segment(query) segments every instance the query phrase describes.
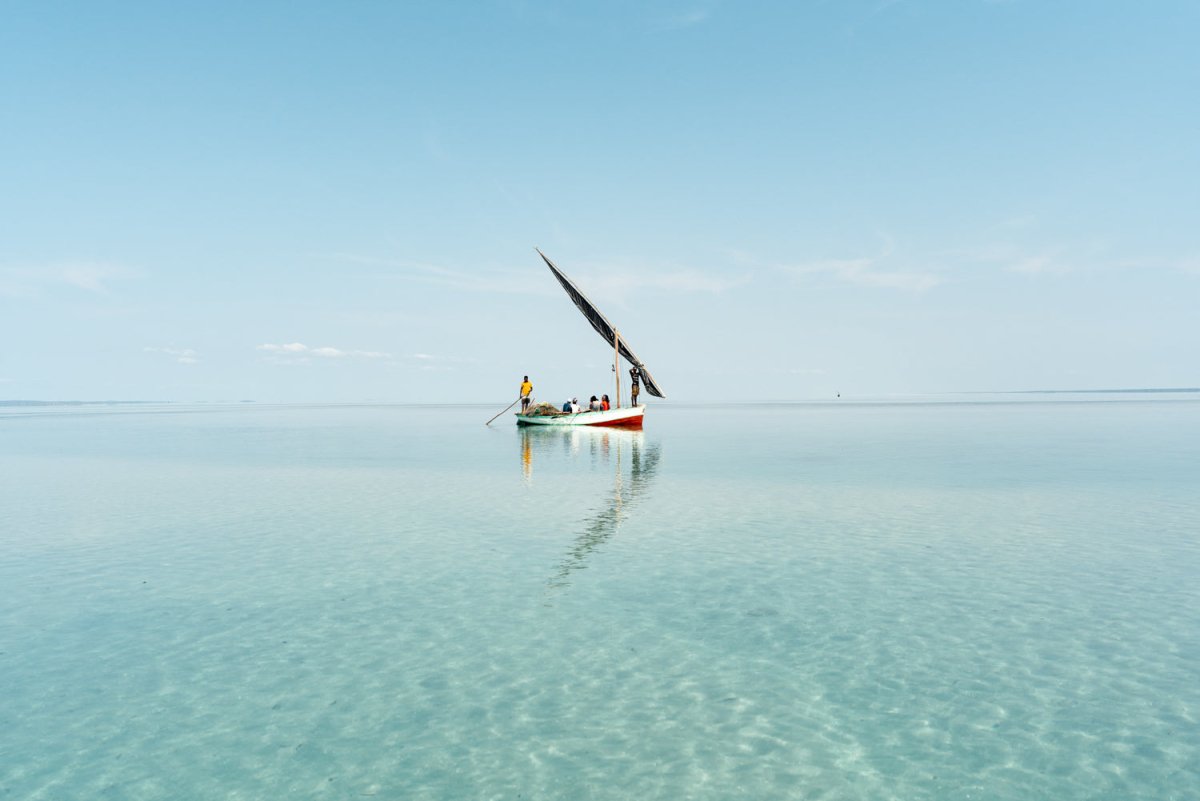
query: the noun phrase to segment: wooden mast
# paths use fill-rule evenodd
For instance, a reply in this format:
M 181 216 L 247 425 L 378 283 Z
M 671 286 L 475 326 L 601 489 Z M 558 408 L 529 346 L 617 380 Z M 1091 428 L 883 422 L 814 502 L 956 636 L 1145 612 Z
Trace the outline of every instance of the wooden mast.
M 615 408 L 621 408 L 620 370 L 619 359 L 620 355 L 619 344 L 619 331 L 614 328 L 614 347 L 615 351 L 614 360 L 614 372 L 616 380 Z

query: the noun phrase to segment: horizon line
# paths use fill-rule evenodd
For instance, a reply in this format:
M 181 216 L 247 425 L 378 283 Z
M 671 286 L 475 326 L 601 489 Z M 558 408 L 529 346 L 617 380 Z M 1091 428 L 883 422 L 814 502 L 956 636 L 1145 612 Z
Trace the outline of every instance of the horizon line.
M 679 405 L 692 405 L 770 403 L 808 401 L 825 402 L 863 400 L 885 398 L 916 398 L 955 395 L 1104 394 L 1200 394 L 1200 387 L 1133 387 L 1128 388 L 1076 389 L 984 390 L 931 392 L 925 393 L 886 393 L 855 395 L 814 396 L 799 398 L 777 398 L 745 399 L 734 401 L 682 401 Z M 230 405 L 253 404 L 276 405 L 307 404 L 336 405 L 465 405 L 489 405 L 491 401 L 480 401 L 476 403 L 459 403 L 440 401 L 406 401 L 375 399 L 350 401 L 313 400 L 277 401 L 261 401 L 254 399 L 222 400 L 115 400 L 68 400 L 0 399 L 0 407 L 46 406 L 123 405 L 169 405 L 192 404 Z

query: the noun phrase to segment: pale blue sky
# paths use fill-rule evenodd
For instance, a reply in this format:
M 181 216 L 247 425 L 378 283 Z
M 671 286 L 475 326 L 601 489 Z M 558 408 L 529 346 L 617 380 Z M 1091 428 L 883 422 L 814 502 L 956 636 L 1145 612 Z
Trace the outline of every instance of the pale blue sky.
M 532 251 L 541 246 L 623 330 L 672 400 L 776 399 L 962 391 L 1200 385 L 1200 47 L 1200 2 L 850 1 L 845 2 L 475 3 L 7 3 L 0 7 L 0 398 L 312 401 L 488 401 L 509 398 L 526 372 L 547 400 L 609 389 L 608 353 Z

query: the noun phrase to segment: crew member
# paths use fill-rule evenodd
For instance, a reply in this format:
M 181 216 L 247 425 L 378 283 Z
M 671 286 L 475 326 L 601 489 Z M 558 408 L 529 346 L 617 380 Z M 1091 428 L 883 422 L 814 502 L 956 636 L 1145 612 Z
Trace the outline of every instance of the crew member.
M 638 398 L 640 391 L 640 381 L 642 373 L 637 365 L 633 365 L 630 370 L 631 384 L 631 403 L 635 408 L 638 404 Z
M 523 414 L 527 409 L 531 399 L 531 394 L 533 386 L 529 380 L 529 378 L 526 374 L 520 388 L 521 409 Z

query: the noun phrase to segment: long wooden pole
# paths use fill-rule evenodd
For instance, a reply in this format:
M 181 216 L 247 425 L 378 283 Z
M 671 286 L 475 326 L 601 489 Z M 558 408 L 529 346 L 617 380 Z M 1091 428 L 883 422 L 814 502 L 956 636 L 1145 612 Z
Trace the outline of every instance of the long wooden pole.
M 620 369 L 619 359 L 620 355 L 619 346 L 619 332 L 614 328 L 614 347 L 615 351 L 614 362 L 614 373 L 616 377 L 616 392 L 615 401 L 617 410 L 621 408 Z
M 521 399 L 519 396 L 515 401 L 495 416 L 485 423 L 485 426 L 490 426 L 490 423 L 516 405 Z

